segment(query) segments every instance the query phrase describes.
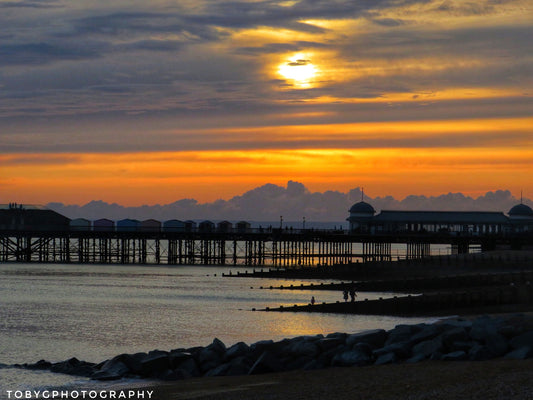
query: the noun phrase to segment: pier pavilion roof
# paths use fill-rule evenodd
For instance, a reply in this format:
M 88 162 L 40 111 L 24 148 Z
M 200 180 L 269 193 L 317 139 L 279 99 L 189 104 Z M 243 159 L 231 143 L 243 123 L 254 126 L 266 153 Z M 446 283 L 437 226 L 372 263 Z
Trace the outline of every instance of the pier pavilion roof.
M 458 224 L 503 224 L 508 223 L 508 218 L 501 212 L 463 211 L 396 211 L 382 210 L 380 214 L 376 215 L 373 220 L 375 222 L 391 222 L 414 223 Z

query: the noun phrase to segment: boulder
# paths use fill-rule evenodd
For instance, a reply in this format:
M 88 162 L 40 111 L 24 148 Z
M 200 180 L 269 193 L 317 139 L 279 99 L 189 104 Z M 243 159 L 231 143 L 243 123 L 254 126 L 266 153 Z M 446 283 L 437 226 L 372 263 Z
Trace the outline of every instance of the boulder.
M 521 360 L 531 358 L 533 357 L 533 347 L 529 346 L 525 346 L 520 348 L 519 348 L 512 351 L 507 354 L 506 354 L 504 358 L 509 359 L 516 359 Z
M 226 373 L 226 375 L 231 376 L 246 375 L 253 365 L 248 358 L 242 356 L 234 358 L 230 362 L 230 367 Z
M 517 349 L 528 346 L 532 346 L 533 348 L 533 330 L 524 333 L 518 336 L 517 336 L 510 340 L 510 345 L 513 349 Z
M 313 341 L 301 340 L 294 343 L 292 343 L 284 349 L 284 353 L 290 355 L 302 357 L 306 357 L 313 358 L 317 356 L 320 352 L 318 345 Z
M 26 369 L 33 370 L 47 370 L 51 368 L 52 365 L 53 364 L 45 360 L 39 360 L 39 361 L 33 364 L 23 364 L 22 367 Z
M 498 328 L 495 320 L 487 316 L 482 316 L 473 321 L 471 330 L 470 331 L 470 337 L 475 340 L 484 342 L 489 335 L 493 335 L 498 333 Z
M 127 354 L 122 354 L 117 356 L 112 359 L 107 361 L 101 366 L 99 370 L 94 372 L 91 376 L 91 379 L 100 380 L 112 380 L 119 379 L 129 374 L 133 370 L 126 364 L 130 363 L 139 369 L 135 372 L 140 372 L 141 367 L 140 363 L 132 358 L 132 356 Z
M 331 362 L 332 367 L 333 366 L 347 367 L 352 366 L 362 366 L 371 364 L 373 361 L 372 357 L 365 353 L 365 352 L 353 350 L 349 350 L 334 356 Z
M 197 365 L 196 361 L 192 358 L 189 358 L 184 361 L 180 363 L 176 370 L 181 370 L 183 373 L 192 377 L 196 377 L 201 376 L 201 374 L 200 370 Z
M 406 342 L 410 340 L 413 335 L 421 331 L 423 327 L 422 325 L 405 325 L 401 324 L 403 325 L 398 325 L 393 329 L 388 332 L 388 337 L 385 343 L 385 346 L 401 342 Z
M 404 359 L 409 357 L 411 353 L 411 347 L 409 343 L 405 342 L 397 342 L 373 351 L 373 355 L 378 358 L 382 356 L 387 354 L 392 353 L 399 359 Z
M 279 372 L 284 370 L 284 367 L 278 358 L 271 352 L 265 350 L 253 365 L 248 372 L 249 375 L 262 374 L 264 373 Z
M 215 352 L 221 356 L 223 356 L 224 355 L 226 351 L 226 347 L 224 343 L 220 340 L 217 338 L 215 338 L 212 343 L 208 346 L 206 347 L 210 350 Z
M 475 361 L 480 361 L 489 360 L 495 358 L 495 355 L 485 346 L 478 344 L 476 344 L 469 350 L 468 355 L 470 360 Z
M 153 352 L 149 352 L 147 356 L 140 360 L 140 373 L 144 376 L 152 376 L 152 375 L 168 369 L 171 367 L 170 361 L 169 354 L 165 352 L 155 351 Z
M 426 340 L 415 345 L 412 349 L 412 354 L 417 355 L 419 354 L 424 356 L 424 358 L 428 358 L 433 354 L 437 352 L 441 352 L 444 348 L 442 338 L 443 337 L 439 336 L 430 340 Z
M 316 342 L 317 346 L 319 347 L 321 352 L 328 351 L 337 347 L 344 344 L 345 342 L 344 338 L 336 337 L 328 337 L 321 339 Z
M 230 360 L 235 358 L 244 356 L 249 352 L 250 348 L 246 343 L 242 342 L 238 342 L 227 349 L 225 354 L 224 357 L 225 360 Z
M 498 333 L 493 333 L 495 334 L 490 334 L 486 337 L 485 341 L 485 345 L 496 357 L 500 357 L 506 354 L 509 348 L 509 345 L 506 338 L 502 335 Z
M 440 359 L 444 361 L 460 361 L 468 359 L 468 354 L 464 351 L 455 351 L 443 355 Z
M 416 344 L 422 342 L 429 341 L 433 339 L 441 334 L 443 330 L 443 326 L 433 325 L 424 325 L 420 331 L 412 336 L 410 340 L 411 344 Z
M 443 344 L 447 349 L 451 349 L 453 347 L 453 343 L 458 341 L 463 342 L 468 340 L 469 338 L 468 332 L 462 327 L 454 327 L 456 328 L 449 329 L 442 333 L 442 340 Z
M 193 358 L 192 354 L 184 351 L 172 350 L 174 351 L 171 351 L 168 357 L 169 358 L 170 368 L 173 369 L 177 368 L 180 364 L 189 359 Z
M 370 345 L 374 348 L 378 348 L 382 347 L 387 339 L 387 332 L 382 329 L 377 329 L 373 330 L 369 330 L 358 333 L 352 334 L 347 336 L 346 341 L 346 346 L 351 347 L 358 343 L 366 343 Z
M 231 363 L 227 363 L 219 365 L 218 366 L 208 371 L 204 374 L 205 377 L 214 376 L 225 376 L 231 367 Z
M 77 376 L 90 377 L 94 372 L 95 364 L 81 361 L 76 358 L 71 358 L 71 359 L 64 361 L 52 364 L 50 367 L 50 371 L 56 373 L 60 373 Z
M 375 365 L 381 365 L 394 363 L 398 361 L 398 358 L 394 352 L 388 352 L 390 353 L 385 353 L 380 355 L 376 360 L 374 364 Z
M 425 355 L 420 353 L 421 354 L 416 354 L 414 355 L 410 358 L 405 361 L 407 363 L 416 363 L 422 361 L 426 359 L 426 357 Z

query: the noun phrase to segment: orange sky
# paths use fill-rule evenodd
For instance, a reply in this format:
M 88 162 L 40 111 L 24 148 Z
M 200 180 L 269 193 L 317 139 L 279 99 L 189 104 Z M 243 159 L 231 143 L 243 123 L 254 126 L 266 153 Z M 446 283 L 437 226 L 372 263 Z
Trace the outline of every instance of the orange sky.
M 5 49 L 0 64 L 0 202 L 84 204 L 94 199 L 126 205 L 165 204 L 187 197 L 203 202 L 229 198 L 269 182 L 283 186 L 289 180 L 301 182 L 312 191 L 345 191 L 362 186 L 370 196 L 436 195 L 453 191 L 475 196 L 497 188 L 532 194 L 533 150 L 533 51 L 533 9 L 520 0 L 475 2 L 411 0 L 362 4 L 353 1 L 311 2 L 237 0 L 239 7 L 224 7 L 223 2 L 176 2 L 164 0 L 133 4 L 118 0 L 112 5 L 96 2 L 62 3 L 62 7 L 26 7 L 7 4 L 3 9 L 10 17 L 0 47 Z

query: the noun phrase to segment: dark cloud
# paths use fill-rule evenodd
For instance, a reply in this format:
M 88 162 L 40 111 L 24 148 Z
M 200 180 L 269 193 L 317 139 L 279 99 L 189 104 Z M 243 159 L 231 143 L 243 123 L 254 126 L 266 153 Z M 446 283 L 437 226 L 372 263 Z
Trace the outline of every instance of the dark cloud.
M 14 65 L 41 65 L 60 60 L 79 60 L 98 57 L 100 56 L 99 52 L 94 49 L 76 47 L 68 45 L 43 43 L 26 43 L 24 44 L 16 44 L 12 45 L 8 44 L 0 45 L 0 66 L 3 65 L 9 66 Z
M 19 1 L 5 1 L 0 3 L 0 8 L 37 8 L 41 9 L 46 8 L 53 8 L 62 7 L 61 2 L 54 0 L 21 0 Z
M 112 219 L 135 218 L 140 220 L 154 218 L 162 221 L 175 218 L 185 220 L 190 219 L 233 220 L 264 221 L 277 222 L 281 214 L 286 224 L 301 223 L 303 215 L 308 222 L 307 227 L 312 227 L 312 221 L 329 221 L 333 223 L 345 223 L 350 206 L 361 200 L 361 189 L 357 187 L 345 193 L 336 191 L 311 192 L 302 183 L 289 181 L 286 187 L 270 184 L 263 185 L 227 200 L 219 200 L 209 203 L 200 203 L 193 199 L 184 199 L 165 205 L 159 205 L 135 207 L 126 207 L 101 201 L 92 201 L 83 206 L 49 203 L 49 207 L 71 218 L 85 218 L 89 219 L 108 218 Z M 488 192 L 476 198 L 459 193 L 450 193 L 437 196 L 410 195 L 401 200 L 389 196 L 372 198 L 365 191 L 365 201 L 370 203 L 378 212 L 385 209 L 406 210 L 500 211 L 506 213 L 519 202 L 507 189 Z M 533 204 L 530 200 L 524 198 L 524 204 Z

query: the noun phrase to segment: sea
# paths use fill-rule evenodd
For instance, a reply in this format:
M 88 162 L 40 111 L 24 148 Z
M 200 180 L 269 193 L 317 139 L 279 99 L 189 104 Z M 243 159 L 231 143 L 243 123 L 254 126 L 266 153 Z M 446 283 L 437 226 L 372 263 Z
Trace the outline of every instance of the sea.
M 63 361 L 73 357 L 86 361 L 98 363 L 122 353 L 148 352 L 155 349 L 166 350 L 210 345 L 215 337 L 222 340 L 228 347 L 240 341 L 250 344 L 262 340 L 279 340 L 292 337 L 340 332 L 353 333 L 376 328 L 390 329 L 399 324 L 431 322 L 428 318 L 403 318 L 388 316 L 339 315 L 316 313 L 264 312 L 258 310 L 282 305 L 309 304 L 312 295 L 319 302 L 342 301 L 342 293 L 333 291 L 269 290 L 270 286 L 285 286 L 325 282 L 321 281 L 231 277 L 225 275 L 244 270 L 239 268 L 192 266 L 46 264 L 0 263 L 0 399 L 7 399 L 7 391 L 48 390 L 59 388 L 79 389 L 83 388 L 138 387 L 142 381 L 98 382 L 83 378 L 43 371 L 32 371 L 14 368 L 13 364 L 34 363 L 42 359 L 53 362 Z M 358 299 L 388 297 L 392 293 L 358 293 Z

